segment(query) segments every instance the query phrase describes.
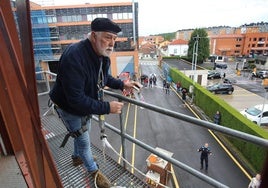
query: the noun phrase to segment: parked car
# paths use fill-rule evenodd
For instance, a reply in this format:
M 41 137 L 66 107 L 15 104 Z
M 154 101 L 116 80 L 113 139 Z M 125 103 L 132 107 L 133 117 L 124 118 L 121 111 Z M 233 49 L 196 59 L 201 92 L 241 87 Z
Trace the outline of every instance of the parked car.
M 268 71 L 262 70 L 261 71 L 257 71 L 256 74 L 257 77 L 262 79 L 267 78 L 268 78 Z
M 225 78 L 223 79 L 223 83 L 230 84 L 236 83 L 237 81 L 233 79 Z
M 216 66 L 218 68 L 222 69 L 226 69 L 227 68 L 227 64 L 225 63 L 216 63 L 215 67 Z
M 233 88 L 232 84 L 218 83 L 207 87 L 207 89 L 211 92 L 215 94 L 232 94 L 234 90 L 234 86 Z
M 243 115 L 250 120 L 258 125 L 268 125 L 268 104 L 262 105 L 264 104 L 259 104 L 252 107 L 246 109 L 240 112 Z
M 208 74 L 207 79 L 216 79 L 221 78 L 221 73 L 217 71 L 208 71 Z

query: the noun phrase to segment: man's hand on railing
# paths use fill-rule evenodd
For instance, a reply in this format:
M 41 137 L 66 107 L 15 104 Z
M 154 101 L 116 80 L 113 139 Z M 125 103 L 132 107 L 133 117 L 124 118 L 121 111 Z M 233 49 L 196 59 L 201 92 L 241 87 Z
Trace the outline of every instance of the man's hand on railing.
M 122 102 L 112 101 L 110 103 L 110 113 L 116 114 L 120 114 L 124 104 Z
M 131 88 L 137 89 L 141 89 L 142 87 L 142 86 L 139 82 L 133 81 L 129 81 L 124 83 L 124 88 L 127 89 L 133 89 Z

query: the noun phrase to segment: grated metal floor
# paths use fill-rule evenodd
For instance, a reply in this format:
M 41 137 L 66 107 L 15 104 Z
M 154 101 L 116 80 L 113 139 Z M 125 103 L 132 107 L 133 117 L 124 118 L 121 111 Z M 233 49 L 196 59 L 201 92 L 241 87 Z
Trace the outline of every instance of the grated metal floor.
M 59 147 L 63 139 L 66 134 L 66 130 L 62 122 L 57 116 L 52 114 L 47 115 L 42 117 L 42 121 L 43 131 L 45 132 L 47 141 L 54 159 L 57 166 L 58 172 L 62 180 L 64 187 L 73 187 L 78 188 L 80 187 L 95 188 L 93 178 L 90 177 L 83 166 L 83 164 L 75 168 L 72 164 L 71 157 L 73 149 L 73 143 L 71 137 L 63 149 Z M 94 154 L 97 158 L 97 162 L 102 173 L 108 177 L 111 182 L 113 186 L 124 187 L 131 188 L 129 187 L 141 188 L 148 187 L 145 182 L 141 180 L 125 169 L 108 156 L 103 157 L 103 154 L 101 150 L 95 146 L 91 144 L 93 156 Z

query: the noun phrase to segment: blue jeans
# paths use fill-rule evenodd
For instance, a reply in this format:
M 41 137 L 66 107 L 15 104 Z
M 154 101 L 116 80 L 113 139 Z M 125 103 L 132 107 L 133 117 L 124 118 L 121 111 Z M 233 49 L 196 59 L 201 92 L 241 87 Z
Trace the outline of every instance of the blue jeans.
M 79 157 L 82 159 L 85 166 L 88 172 L 92 172 L 98 169 L 97 165 L 94 160 L 92 154 L 90 144 L 90 139 L 91 123 L 91 119 L 88 119 L 86 123 L 88 130 L 78 137 L 74 138 L 74 146 L 73 157 Z M 68 131 L 73 132 L 77 131 L 77 130 L 81 129 L 82 124 L 82 120 L 84 117 L 71 114 L 59 108 L 57 108 L 57 112 L 58 112 Z

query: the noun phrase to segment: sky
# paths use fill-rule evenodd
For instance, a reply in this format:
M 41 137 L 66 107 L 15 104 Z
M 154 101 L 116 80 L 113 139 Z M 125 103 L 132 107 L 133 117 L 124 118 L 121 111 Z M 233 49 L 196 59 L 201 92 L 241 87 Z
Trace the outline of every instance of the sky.
M 177 32 L 177 30 L 188 29 L 203 28 L 215 26 L 225 26 L 238 27 L 244 24 L 247 24 L 261 22 L 268 22 L 268 0 L 183 0 L 185 1 L 177 0 L 133 0 L 134 2 L 138 2 L 139 6 L 139 13 L 138 17 L 139 25 L 139 36 L 145 36 L 163 33 Z M 132 0 L 53 0 L 55 5 L 89 3 L 93 4 L 98 3 L 121 2 L 132 2 Z M 50 1 L 48 0 L 40 0 L 43 1 Z M 35 2 L 39 0 L 32 0 Z

